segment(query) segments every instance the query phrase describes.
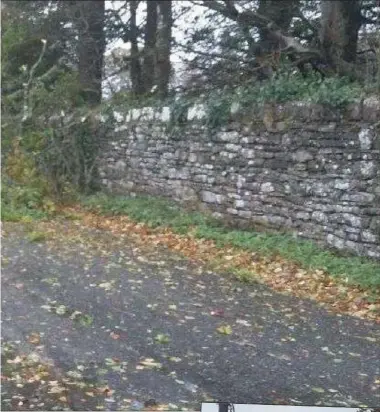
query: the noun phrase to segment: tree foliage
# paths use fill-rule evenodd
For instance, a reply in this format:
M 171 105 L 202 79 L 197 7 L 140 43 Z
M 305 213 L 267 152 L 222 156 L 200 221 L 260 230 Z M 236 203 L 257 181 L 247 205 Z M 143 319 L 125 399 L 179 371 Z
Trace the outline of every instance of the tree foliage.
M 298 70 L 306 76 L 312 70 L 318 72 L 323 77 L 338 75 L 348 76 L 357 80 L 363 72 L 362 67 L 356 65 L 359 54 L 363 54 L 363 47 L 372 59 L 379 55 L 378 32 L 380 9 L 376 1 L 334 1 L 324 0 L 312 2 L 299 0 L 275 1 L 269 0 L 221 1 L 212 1 L 194 1 L 190 2 L 204 10 L 203 23 L 188 28 L 186 42 L 180 42 L 179 47 L 192 54 L 187 60 L 187 70 L 192 73 L 187 86 L 207 85 L 219 87 L 224 83 L 233 82 L 238 85 L 247 79 L 268 79 L 285 62 L 292 62 L 292 67 Z M 372 45 L 367 44 L 372 37 Z

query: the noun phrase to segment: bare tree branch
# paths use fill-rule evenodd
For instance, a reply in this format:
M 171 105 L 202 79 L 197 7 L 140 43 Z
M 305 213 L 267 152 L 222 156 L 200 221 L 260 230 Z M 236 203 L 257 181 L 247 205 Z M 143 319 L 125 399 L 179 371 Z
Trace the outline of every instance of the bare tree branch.
M 33 80 L 35 71 L 40 64 L 45 54 L 47 46 L 47 40 L 42 39 L 43 46 L 39 57 L 35 63 L 32 67 L 29 73 L 29 77 L 27 82 L 24 86 L 24 93 L 23 110 L 23 114 L 20 125 L 21 130 L 20 131 L 20 135 L 22 131 L 23 125 L 32 115 L 31 111 L 30 90 Z
M 234 21 L 243 26 L 248 26 L 249 28 L 256 27 L 261 29 L 268 30 L 270 34 L 280 42 L 281 46 L 284 51 L 292 51 L 301 54 L 307 53 L 314 56 L 320 56 L 320 52 L 317 50 L 308 48 L 304 46 L 295 38 L 285 34 L 277 27 L 275 23 L 266 17 L 254 11 L 248 10 L 239 12 L 236 8 L 233 0 L 225 0 L 224 5 L 216 0 L 205 0 L 200 4 L 204 7 L 218 12 L 224 16 Z
M 207 52 L 199 50 L 196 50 L 188 46 L 178 43 L 176 43 L 175 46 L 184 50 L 188 52 L 192 52 L 192 53 L 208 57 L 219 58 L 226 60 L 235 61 L 236 61 L 236 57 L 229 56 L 225 54 L 213 52 Z M 251 59 L 246 59 L 242 57 L 241 56 L 240 61 L 244 63 L 251 63 L 255 60 Z
M 256 12 L 246 10 L 241 12 L 237 10 L 233 1 L 231 0 L 227 0 L 228 6 L 224 6 L 216 0 L 204 0 L 200 5 L 204 7 L 218 12 L 224 16 L 235 21 L 240 24 L 247 25 L 250 27 L 255 26 L 262 28 L 266 27 L 273 22 L 266 17 L 261 15 Z

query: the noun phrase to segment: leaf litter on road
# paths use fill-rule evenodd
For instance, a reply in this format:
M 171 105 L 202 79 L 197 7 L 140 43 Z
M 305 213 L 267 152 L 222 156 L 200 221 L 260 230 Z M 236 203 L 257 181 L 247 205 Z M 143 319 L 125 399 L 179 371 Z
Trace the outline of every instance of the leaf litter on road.
M 41 308 L 58 315 L 67 317 L 75 322 L 76 322 L 83 326 L 87 327 L 91 325 L 93 321 L 93 317 L 91 315 L 83 313 L 80 311 L 71 309 L 61 304 L 59 304 L 55 301 L 53 301 L 41 306 Z
M 175 233 L 168 228 L 159 228 L 153 229 L 142 223 L 136 223 L 127 216 L 110 216 L 106 219 L 101 215 L 83 210 L 79 206 L 68 208 L 67 212 L 77 214 L 81 219 L 77 226 L 101 228 L 115 235 L 127 234 L 143 246 L 151 246 L 163 245 L 175 251 L 180 252 L 185 256 L 202 264 L 208 265 L 217 271 L 234 273 L 245 281 L 254 281 L 266 284 L 274 290 L 283 293 L 289 293 L 301 298 L 308 298 L 318 302 L 331 311 L 349 314 L 361 318 L 375 321 L 380 323 L 380 297 L 374 297 L 371 291 L 345 283 L 344 279 L 332 278 L 328 273 L 321 269 L 313 270 L 306 270 L 299 267 L 296 263 L 288 261 L 278 256 L 270 257 L 263 257 L 245 250 L 229 246 L 217 247 L 214 241 L 196 238 L 190 231 L 185 235 Z

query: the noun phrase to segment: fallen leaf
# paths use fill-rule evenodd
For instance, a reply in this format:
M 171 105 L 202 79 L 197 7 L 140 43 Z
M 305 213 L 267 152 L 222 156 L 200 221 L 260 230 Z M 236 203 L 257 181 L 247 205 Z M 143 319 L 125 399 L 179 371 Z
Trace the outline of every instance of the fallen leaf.
M 91 325 L 93 321 L 93 317 L 89 315 L 85 314 L 82 314 L 79 318 L 79 322 L 82 326 L 86 326 L 87 327 Z
M 8 358 L 7 363 L 12 364 L 18 364 L 22 362 L 23 360 L 24 359 L 19 356 L 15 356 L 17 357 L 15 358 L 12 360 L 13 359 L 9 359 Z
M 237 319 L 236 322 L 238 324 L 240 324 L 248 327 L 252 326 L 249 322 L 245 320 Z
M 74 371 L 68 371 L 67 373 L 67 377 L 68 376 L 75 379 L 80 379 L 82 378 L 82 374 L 80 372 Z
M 32 344 L 39 344 L 40 342 L 40 337 L 39 333 L 35 332 L 34 332 L 30 334 L 28 338 L 28 342 Z
M 284 354 L 278 354 L 268 353 L 268 355 L 275 358 L 280 360 L 291 361 L 291 359 L 288 355 Z
M 154 359 L 150 358 L 146 358 L 145 360 L 141 361 L 140 362 L 141 365 L 148 368 L 161 368 L 162 366 L 162 364 L 155 361 Z
M 66 313 L 67 309 L 64 305 L 59 305 L 55 310 L 56 313 L 60 315 L 64 315 Z
M 49 389 L 48 393 L 55 394 L 59 394 L 66 391 L 66 388 L 58 385 L 54 386 L 53 386 Z
M 169 360 L 173 362 L 176 362 L 177 363 L 182 361 L 182 359 L 178 357 L 169 357 Z
M 110 282 L 105 282 L 98 284 L 98 287 L 105 289 L 107 291 L 111 290 L 114 286 L 114 282 L 112 281 Z
M 224 325 L 217 328 L 217 332 L 221 334 L 228 335 L 230 335 L 232 333 L 232 329 L 230 325 Z
M 41 359 L 39 355 L 37 353 L 33 352 L 34 353 L 30 353 L 27 357 L 27 361 L 30 363 L 35 364 L 39 363 Z
M 74 320 L 83 314 L 81 313 L 83 312 L 78 311 L 74 311 L 70 316 L 70 319 Z
M 158 343 L 162 344 L 166 344 L 170 342 L 170 339 L 168 335 L 162 334 L 158 334 L 157 336 L 156 334 L 155 341 Z

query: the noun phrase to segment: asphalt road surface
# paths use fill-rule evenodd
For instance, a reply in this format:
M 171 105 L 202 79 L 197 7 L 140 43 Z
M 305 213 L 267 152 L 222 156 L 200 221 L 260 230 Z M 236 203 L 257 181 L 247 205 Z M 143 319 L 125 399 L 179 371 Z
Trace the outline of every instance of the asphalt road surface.
M 142 248 L 130 238 L 117 238 L 106 232 L 79 228 L 76 237 L 64 232 L 74 222 L 63 222 L 56 238 L 40 242 L 30 241 L 22 224 L 6 224 L 2 247 L 3 264 L 2 277 L 2 341 L 13 345 L 16 353 L 37 354 L 40 359 L 51 363 L 57 380 L 74 379 L 79 385 L 66 385 L 67 402 L 61 403 L 52 390 L 43 392 L 34 385 L 30 390 L 5 376 L 2 389 L 3 410 L 17 408 L 15 400 L 23 398 L 18 407 L 27 410 L 34 401 L 44 406 L 43 410 L 65 408 L 69 410 L 122 409 L 128 405 L 137 409 L 154 403 L 197 410 L 203 400 L 228 401 L 238 403 L 286 403 L 296 405 L 357 406 L 380 406 L 380 325 L 350 317 L 331 314 L 313 302 L 279 294 L 262 285 L 248 285 L 240 283 L 228 276 L 211 272 L 163 248 L 151 247 Z M 93 396 L 93 389 L 107 386 L 110 391 L 106 396 Z M 35 343 L 29 336 L 39 336 Z

